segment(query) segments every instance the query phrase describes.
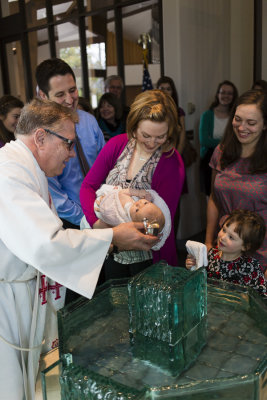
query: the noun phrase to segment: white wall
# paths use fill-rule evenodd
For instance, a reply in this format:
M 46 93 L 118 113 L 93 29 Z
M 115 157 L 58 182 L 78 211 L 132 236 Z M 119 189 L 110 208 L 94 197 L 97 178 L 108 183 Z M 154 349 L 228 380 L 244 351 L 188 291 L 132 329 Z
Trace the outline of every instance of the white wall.
M 165 74 L 171 76 L 174 80 L 179 93 L 181 106 L 187 111 L 187 105 L 190 101 L 196 104 L 196 115 L 187 116 L 187 128 L 192 129 L 195 125 L 195 121 L 208 106 L 213 98 L 219 82 L 225 79 L 233 80 L 240 92 L 247 90 L 251 85 L 253 77 L 253 0 L 163 0 L 164 52 L 164 60 Z
M 134 65 L 126 65 L 125 68 L 125 84 L 128 85 L 142 85 L 143 75 L 143 64 L 138 64 Z M 149 72 L 152 82 L 152 83 L 155 87 L 157 81 L 160 77 L 160 64 L 149 64 L 148 66 Z M 107 68 L 107 76 L 114 75 L 118 74 L 117 70 L 117 66 L 110 66 L 108 67 Z
M 164 62 L 165 74 L 173 78 L 179 94 L 180 104 L 186 113 L 186 129 L 194 129 L 194 144 L 197 150 L 199 146 L 198 137 L 198 128 L 200 116 L 208 107 L 214 97 L 218 83 L 226 79 L 234 82 L 241 93 L 251 87 L 253 76 L 253 0 L 163 0 L 164 54 Z M 187 171 L 189 193 L 182 196 L 180 220 L 178 238 L 186 238 L 199 232 L 205 228 L 205 220 L 206 200 L 200 192 L 199 185 L 198 163 L 194 163 Z M 193 114 L 188 115 L 188 103 L 194 103 L 197 109 Z
M 231 24 L 230 29 L 230 73 L 231 79 L 236 85 L 240 94 L 249 89 L 250 89 L 253 83 L 253 57 L 254 25 L 253 21 L 254 17 L 254 4 L 253 0 L 231 0 L 230 3 L 231 8 L 230 11 Z

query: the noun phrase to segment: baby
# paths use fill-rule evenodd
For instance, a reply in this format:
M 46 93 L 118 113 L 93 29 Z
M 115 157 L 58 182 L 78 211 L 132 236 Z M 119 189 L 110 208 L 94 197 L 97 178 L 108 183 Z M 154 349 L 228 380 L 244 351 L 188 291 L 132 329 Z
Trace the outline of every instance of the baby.
M 95 193 L 97 197 L 95 201 L 94 208 L 97 217 L 110 226 L 116 226 L 121 223 L 133 221 L 134 222 L 142 222 L 145 218 L 148 224 L 152 224 L 157 226 L 160 233 L 160 240 L 153 248 L 153 250 L 157 250 L 162 247 L 170 233 L 171 229 L 171 218 L 169 209 L 164 200 L 153 190 L 142 190 L 130 188 L 126 189 L 122 189 L 120 186 L 104 185 Z
M 255 252 L 261 245 L 265 236 L 265 223 L 262 217 L 254 212 L 246 210 L 234 210 L 225 220 L 221 229 L 218 234 L 216 247 L 209 250 L 208 255 L 208 260 L 207 273 L 208 277 L 220 279 L 228 281 L 246 286 L 250 286 L 255 289 L 263 296 L 267 296 L 267 289 L 266 282 L 263 271 L 258 261 L 249 255 Z M 189 269 L 196 264 L 196 260 L 192 255 L 188 255 L 186 261 L 186 268 Z

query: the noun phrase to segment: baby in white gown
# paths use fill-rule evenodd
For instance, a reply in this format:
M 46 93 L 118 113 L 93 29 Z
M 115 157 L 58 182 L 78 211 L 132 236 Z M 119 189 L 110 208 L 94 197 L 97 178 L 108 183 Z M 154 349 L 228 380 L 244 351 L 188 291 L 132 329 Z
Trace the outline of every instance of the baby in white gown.
M 170 233 L 171 229 L 171 218 L 169 209 L 164 200 L 153 190 L 134 189 L 132 188 L 123 189 L 119 186 L 103 184 L 96 193 L 96 199 L 94 204 L 94 208 L 96 216 L 107 224 L 113 227 L 126 222 L 142 222 L 145 218 L 149 224 L 159 224 L 160 240 L 153 248 L 153 250 L 157 250 L 162 247 Z

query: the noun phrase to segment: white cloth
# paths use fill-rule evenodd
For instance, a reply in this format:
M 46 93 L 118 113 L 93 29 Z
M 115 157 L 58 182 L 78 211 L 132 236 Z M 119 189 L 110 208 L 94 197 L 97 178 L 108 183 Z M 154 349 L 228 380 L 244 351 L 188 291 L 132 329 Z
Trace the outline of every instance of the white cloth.
M 94 204 L 95 213 L 98 218 L 102 220 L 106 223 L 112 226 L 116 226 L 122 223 L 129 222 L 131 221 L 129 208 L 133 205 L 127 202 L 123 208 L 119 198 L 119 192 L 122 188 L 120 186 L 116 186 L 105 184 L 104 183 L 96 193 L 96 200 Z M 152 199 L 151 202 L 155 204 L 162 212 L 164 216 L 165 220 L 165 224 L 161 232 L 160 231 L 161 236 L 159 242 L 151 248 L 156 251 L 163 246 L 171 231 L 171 217 L 169 209 L 165 201 L 159 196 L 155 190 L 149 189 L 146 191 L 151 194 Z M 81 229 L 91 227 L 88 223 L 86 227 L 85 217 L 83 218 L 80 225 Z M 97 204 L 97 200 L 102 196 L 104 196 L 99 205 Z M 139 198 L 135 196 L 131 196 L 136 202 Z M 96 211 L 96 208 L 99 208 L 99 211 Z
M 227 124 L 229 119 L 228 117 L 226 118 L 218 118 L 215 114 L 214 116 L 214 121 L 213 138 L 216 139 L 221 139 L 223 135 Z
M 164 200 L 158 195 L 156 191 L 151 189 L 152 190 L 148 190 L 152 197 L 152 201 L 155 205 L 159 207 L 164 215 L 165 219 L 165 224 L 161 232 L 160 231 L 161 237 L 158 243 L 152 247 L 152 251 L 153 250 L 157 251 L 158 250 L 164 245 L 166 240 L 169 236 L 171 231 L 171 215 L 168 207 Z
M 193 256 L 196 260 L 196 265 L 191 268 L 191 270 L 197 269 L 203 266 L 207 266 L 208 265 L 207 252 L 207 246 L 199 242 L 188 240 L 186 243 L 186 248 L 188 253 Z
M 77 230 L 63 230 L 61 221 L 57 216 L 49 195 L 47 179 L 30 150 L 20 140 L 5 145 L 0 151 L 0 185 L 1 189 L 0 204 L 0 330 L 0 394 L 1 400 L 12 399 L 20 400 L 25 399 L 34 400 L 35 382 L 41 349 L 40 345 L 43 341 L 46 321 L 55 321 L 55 315 L 48 299 L 55 299 L 62 288 L 55 288 L 55 281 L 89 298 L 93 295 L 101 268 L 112 239 L 112 230 L 86 230 L 82 232 Z M 17 350 L 7 344 L 5 340 L 18 347 L 33 348 L 30 352 Z M 54 300 L 55 306 L 58 300 Z M 48 280 L 46 276 L 53 280 Z

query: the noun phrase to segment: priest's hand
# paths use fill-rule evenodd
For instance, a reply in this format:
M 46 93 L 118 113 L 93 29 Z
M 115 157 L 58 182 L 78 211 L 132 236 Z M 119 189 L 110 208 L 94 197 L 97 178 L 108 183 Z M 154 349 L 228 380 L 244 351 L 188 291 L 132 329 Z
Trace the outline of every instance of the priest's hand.
M 141 222 L 130 222 L 121 224 L 116 227 L 112 228 L 113 230 L 113 235 L 112 244 L 116 246 L 119 251 L 124 250 L 145 250 L 147 251 L 159 241 L 158 237 L 153 236 L 144 234 L 144 224 Z

